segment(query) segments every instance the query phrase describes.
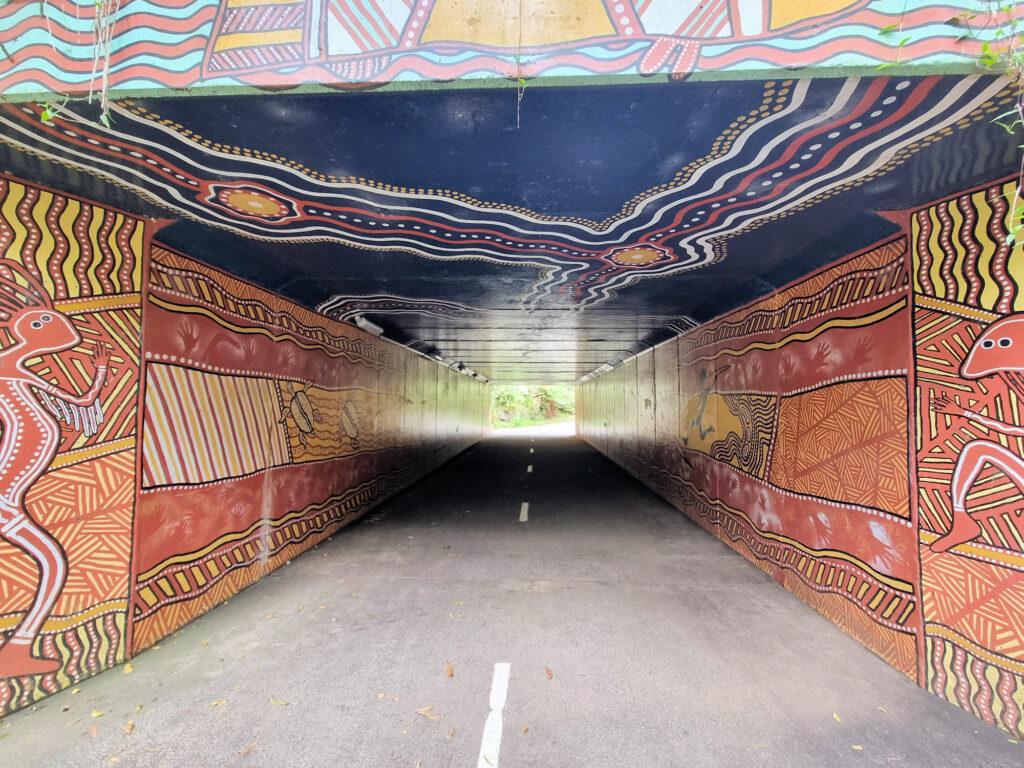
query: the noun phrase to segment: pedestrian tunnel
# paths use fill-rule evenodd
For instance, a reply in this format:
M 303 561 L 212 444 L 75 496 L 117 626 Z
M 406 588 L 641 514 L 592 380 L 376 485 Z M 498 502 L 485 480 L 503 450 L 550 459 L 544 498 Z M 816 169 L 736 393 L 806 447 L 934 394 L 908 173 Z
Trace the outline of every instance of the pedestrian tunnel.
M 502 539 L 502 572 L 519 586 L 560 581 L 550 559 L 573 571 L 581 540 L 604 554 L 617 579 L 658 585 L 651 562 L 678 574 L 672 552 L 729 554 L 745 589 L 801 599 L 807 617 L 822 616 L 916 685 L 1017 738 L 1024 734 L 1024 427 L 1021 423 L 1024 265 L 1020 239 L 1018 83 L 975 64 L 985 45 L 1007 38 L 1000 15 L 948 17 L 948 8 L 922 2 L 898 15 L 888 2 L 833 3 L 820 15 L 793 3 L 707 3 L 681 17 L 664 2 L 607 4 L 572 18 L 548 6 L 477 27 L 439 0 L 354 13 L 352 4 L 197 1 L 195 18 L 170 9 L 124 12 L 122 26 L 88 4 L 88 16 L 119 41 L 95 82 L 78 70 L 88 55 L 66 27 L 86 6 L 62 0 L 59 26 L 15 3 L 0 11 L 0 40 L 10 52 L 0 87 L 0 716 L 35 706 L 104 670 L 140 661 L 188 625 L 228 613 L 226 602 L 289 564 L 311 577 L 327 553 L 335 576 L 375 530 L 398 533 L 429 488 L 427 512 L 455 541 L 546 532 L 561 539 Z M 500 384 L 575 387 L 574 438 L 491 434 L 491 392 Z M 607 476 L 624 484 L 615 514 L 592 492 Z M 414 594 L 432 569 L 423 563 L 388 585 Z M 36 50 L 53 34 L 71 36 L 45 67 Z M 561 446 L 557 476 L 538 456 L 540 445 Z M 892 42 L 886 20 L 908 27 L 905 43 Z M 444 513 L 435 505 L 470 493 L 478 495 Z M 590 529 L 576 495 L 596 505 Z M 490 675 L 500 658 L 473 660 Z M 612 546 L 636 534 L 631 554 Z M 150 34 L 160 16 L 167 38 Z

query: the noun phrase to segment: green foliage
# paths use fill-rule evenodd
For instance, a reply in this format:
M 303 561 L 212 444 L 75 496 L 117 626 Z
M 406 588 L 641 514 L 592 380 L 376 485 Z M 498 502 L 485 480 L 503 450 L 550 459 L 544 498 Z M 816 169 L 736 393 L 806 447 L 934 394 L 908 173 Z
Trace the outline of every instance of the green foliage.
M 545 423 L 549 421 L 564 420 L 573 416 L 575 407 L 575 397 L 573 388 L 562 385 L 529 386 L 492 386 L 491 422 L 495 427 Z

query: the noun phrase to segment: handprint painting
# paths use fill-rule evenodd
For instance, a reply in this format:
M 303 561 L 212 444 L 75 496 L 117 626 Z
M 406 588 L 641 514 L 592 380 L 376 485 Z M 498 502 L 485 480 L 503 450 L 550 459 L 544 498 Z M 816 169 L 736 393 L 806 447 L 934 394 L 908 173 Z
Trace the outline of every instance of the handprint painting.
M 30 702 L 123 660 L 126 651 L 128 573 L 133 507 L 140 317 L 139 280 L 144 239 L 144 222 L 124 214 L 0 177 L 0 203 L 8 214 L 0 219 L 0 709 Z

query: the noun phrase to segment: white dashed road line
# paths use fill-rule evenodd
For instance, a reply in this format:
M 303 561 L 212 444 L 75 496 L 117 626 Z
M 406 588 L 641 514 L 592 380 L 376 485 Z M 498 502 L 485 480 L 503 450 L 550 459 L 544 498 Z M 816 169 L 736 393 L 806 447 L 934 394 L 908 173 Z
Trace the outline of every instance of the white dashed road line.
M 521 507 L 519 518 L 519 523 L 528 522 L 529 502 L 522 502 Z
M 531 463 L 527 468 L 527 473 L 532 473 L 533 471 L 533 466 Z
M 494 669 L 489 701 L 490 710 L 485 724 L 477 768 L 497 768 L 503 725 L 502 712 L 506 703 L 510 674 L 510 663 L 496 663 Z

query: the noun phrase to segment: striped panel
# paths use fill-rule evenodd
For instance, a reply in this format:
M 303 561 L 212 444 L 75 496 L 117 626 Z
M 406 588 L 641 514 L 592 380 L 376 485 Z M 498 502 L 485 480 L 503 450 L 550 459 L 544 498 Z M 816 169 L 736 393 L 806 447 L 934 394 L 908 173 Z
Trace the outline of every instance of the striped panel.
M 915 212 L 911 220 L 914 251 L 914 286 L 916 292 L 925 296 L 1004 314 L 1024 310 L 1024 249 L 1020 243 L 1011 247 L 1005 241 L 1010 229 L 1015 182 L 1011 181 L 941 202 Z
M 102 207 L 21 184 L 0 176 L 0 255 L 21 262 L 55 300 L 99 295 L 136 292 L 140 290 L 144 227 L 143 221 Z
M 146 487 L 174 484 L 193 484 L 246 474 L 290 461 L 281 419 L 283 415 L 274 380 L 210 374 L 177 366 L 150 364 L 148 369 L 143 440 L 142 485 Z

